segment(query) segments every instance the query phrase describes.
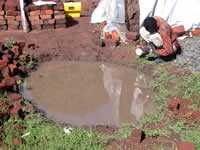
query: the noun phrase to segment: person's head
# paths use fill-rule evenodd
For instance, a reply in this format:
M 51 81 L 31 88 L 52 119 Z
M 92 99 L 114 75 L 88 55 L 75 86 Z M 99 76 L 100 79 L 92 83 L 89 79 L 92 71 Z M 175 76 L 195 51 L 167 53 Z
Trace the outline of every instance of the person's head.
M 150 32 L 150 34 L 156 33 L 158 29 L 157 22 L 155 18 L 151 17 L 147 17 L 144 21 L 143 24 L 144 28 L 148 31 Z

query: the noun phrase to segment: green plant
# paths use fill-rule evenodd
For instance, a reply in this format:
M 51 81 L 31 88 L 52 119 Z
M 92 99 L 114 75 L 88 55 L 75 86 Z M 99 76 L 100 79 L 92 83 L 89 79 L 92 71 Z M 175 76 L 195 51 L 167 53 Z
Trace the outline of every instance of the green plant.
M 165 136 L 169 136 L 170 134 L 169 130 L 168 130 L 164 128 L 160 129 L 145 129 L 144 131 L 146 136 L 148 137 L 152 137 Z
M 8 148 L 13 149 L 25 150 L 30 149 L 39 149 L 44 150 L 49 149 L 47 150 L 63 149 L 61 150 L 76 149 L 85 150 L 90 149 L 99 150 L 103 149 L 104 145 L 104 143 L 103 145 L 105 139 L 101 135 L 94 132 L 90 130 L 86 130 L 79 128 L 74 128 L 70 134 L 66 134 L 61 126 L 57 125 L 54 123 L 50 122 L 46 119 L 37 114 L 33 114 L 30 116 L 25 120 L 19 120 L 11 119 L 5 124 L 6 130 L 5 128 L 4 141 L 8 146 Z M 24 134 L 28 133 L 30 134 L 24 137 L 23 138 L 23 143 L 20 145 L 13 145 L 12 143 L 12 138 L 17 137 L 21 138 L 23 134 Z M 26 128 L 23 133 L 15 131 L 13 127 L 14 124 L 22 124 L 27 127 Z
M 12 49 L 12 47 L 16 44 L 16 40 L 12 37 L 8 39 L 7 39 L 4 44 L 5 48 L 10 49 L 8 50 Z
M 173 130 L 172 131 L 176 133 L 180 133 L 188 129 L 185 124 L 186 123 L 182 121 L 178 121 L 174 123 L 173 121 L 169 126 L 169 129 Z
M 194 143 L 197 150 L 200 150 L 200 128 L 195 129 L 191 130 L 192 129 L 188 130 L 187 130 L 181 134 L 181 137 L 183 141 L 186 141 Z
M 118 139 L 122 139 L 126 138 L 130 136 L 133 129 L 133 125 L 131 124 L 122 124 L 122 125 L 118 131 L 118 132 L 115 133 L 114 137 Z
M 164 116 L 164 112 L 159 112 L 149 115 L 143 117 L 139 122 L 139 126 L 142 128 L 146 126 L 147 125 L 151 124 L 158 123 L 162 120 Z

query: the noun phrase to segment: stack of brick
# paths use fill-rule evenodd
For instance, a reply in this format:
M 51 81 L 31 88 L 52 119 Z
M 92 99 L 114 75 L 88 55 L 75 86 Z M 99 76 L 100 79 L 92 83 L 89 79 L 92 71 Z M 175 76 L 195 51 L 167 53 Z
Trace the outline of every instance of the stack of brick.
M 5 30 L 7 30 L 7 23 L 5 17 L 5 10 L 4 9 L 5 5 L 5 1 L 3 0 L 1 1 L 0 2 L 0 31 Z
M 31 26 L 32 30 L 49 29 L 54 29 L 55 24 L 55 20 L 53 18 L 53 6 L 36 6 L 32 4 L 28 6 L 28 14 L 29 22 Z
M 7 21 L 8 30 L 17 30 L 22 28 L 21 21 L 21 17 L 20 10 L 19 1 L 17 0 L 7 0 L 5 4 L 5 17 Z
M 43 24 L 42 25 L 42 29 L 54 29 L 55 27 L 55 19 L 52 17 L 54 17 L 54 13 L 53 6 L 49 5 L 51 6 L 45 5 L 47 6 L 41 6 L 40 18 Z
M 58 3 L 55 5 L 50 5 L 36 6 L 33 4 L 29 5 L 26 10 L 28 15 L 29 22 L 32 29 L 33 30 L 47 29 L 51 29 L 63 27 L 66 27 L 66 16 L 64 12 L 64 8 L 63 3 Z
M 64 7 L 63 3 L 56 3 L 58 4 L 54 6 L 54 12 L 55 24 L 55 28 L 65 28 L 66 27 L 67 19 L 66 21 L 66 16 L 64 12 Z

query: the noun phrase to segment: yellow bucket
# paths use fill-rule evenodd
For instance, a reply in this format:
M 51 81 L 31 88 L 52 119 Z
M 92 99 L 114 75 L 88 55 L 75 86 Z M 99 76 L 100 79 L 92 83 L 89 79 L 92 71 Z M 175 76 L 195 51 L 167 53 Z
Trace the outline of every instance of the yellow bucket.
M 79 18 L 80 17 L 81 9 L 81 2 L 68 2 L 64 3 L 64 8 L 66 15 L 71 16 L 73 18 Z

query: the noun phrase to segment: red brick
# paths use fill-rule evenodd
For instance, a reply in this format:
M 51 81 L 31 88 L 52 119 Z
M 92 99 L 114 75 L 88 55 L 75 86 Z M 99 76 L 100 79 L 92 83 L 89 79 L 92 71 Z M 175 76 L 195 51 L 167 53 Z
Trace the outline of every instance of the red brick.
M 41 30 L 42 29 L 41 25 L 37 24 L 38 25 L 33 25 L 31 26 L 32 30 Z
M 40 15 L 40 18 L 43 19 L 52 19 L 52 15 Z
M 55 19 L 50 19 L 49 21 L 48 19 L 48 24 L 52 25 L 55 24 Z
M 5 6 L 5 9 L 8 10 L 13 10 L 13 11 L 17 10 L 17 2 L 10 2 L 8 0 Z
M 39 16 L 30 16 L 29 19 L 31 21 L 36 21 L 40 20 Z
M 22 96 L 16 93 L 9 93 L 8 96 L 9 99 L 13 101 L 18 101 L 23 98 L 22 97 Z
M 189 142 L 181 142 L 177 143 L 177 150 L 195 150 L 195 148 L 194 144 L 193 144 Z
M 56 24 L 66 24 L 66 19 L 56 19 Z
M 7 30 L 7 25 L 0 25 L 0 30 L 2 31 L 3 29 L 3 31 Z
M 6 20 L 2 19 L 1 21 L 0 19 L 0 25 L 5 25 L 7 23 Z
M 16 16 L 16 21 L 21 21 L 21 16 Z
M 55 29 L 55 26 L 53 25 L 42 25 L 42 29 Z
M 55 15 L 54 18 L 57 19 L 65 19 L 66 17 L 66 15 L 64 14 L 62 15 Z
M 54 11 L 54 13 L 55 17 L 57 15 L 63 15 L 64 13 L 64 11 Z
M 16 20 L 16 17 L 14 16 L 6 16 L 6 19 L 9 20 Z
M 19 24 L 19 22 L 14 20 L 10 20 L 9 22 L 8 20 L 8 25 L 14 25 L 18 26 Z
M 15 16 L 19 15 L 19 12 L 18 11 L 8 10 L 6 13 L 7 16 Z
M 34 10 L 36 11 L 31 11 L 30 14 L 30 16 L 39 16 L 41 12 L 40 10 Z
M 52 9 L 48 9 L 46 10 L 41 10 L 41 15 L 52 15 L 53 14 L 53 10 Z
M 31 22 L 31 25 L 39 25 L 43 24 L 43 21 L 41 20 L 35 20 Z
M 57 24 L 56 23 L 55 28 L 66 28 L 66 24 Z
M 4 20 L 4 16 L 0 16 L 0 20 Z
M 4 15 L 5 13 L 2 9 L 0 12 L 0 15 Z

